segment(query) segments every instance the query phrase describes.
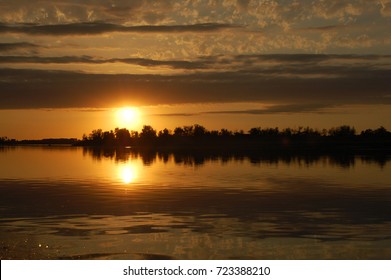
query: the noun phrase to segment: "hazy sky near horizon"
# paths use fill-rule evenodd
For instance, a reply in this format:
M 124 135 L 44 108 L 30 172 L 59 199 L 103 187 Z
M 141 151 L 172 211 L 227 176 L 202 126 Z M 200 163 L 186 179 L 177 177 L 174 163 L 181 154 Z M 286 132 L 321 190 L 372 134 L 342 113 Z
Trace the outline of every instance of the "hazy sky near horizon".
M 159 1 L 140 0 L 128 1 L 86 1 L 66 0 L 54 1 L 0 0 L 0 135 L 16 138 L 76 137 L 95 128 L 111 129 L 117 126 L 126 126 L 130 129 L 139 129 L 142 124 L 149 124 L 159 129 L 199 123 L 211 129 L 225 128 L 246 130 L 255 126 L 308 126 L 326 128 L 347 123 L 361 129 L 382 125 L 391 130 L 391 78 L 391 0 L 329 0 L 325 1 L 267 0 L 227 0 Z M 118 122 L 117 109 L 124 106 L 137 107 L 140 112 L 139 119 L 127 124 Z

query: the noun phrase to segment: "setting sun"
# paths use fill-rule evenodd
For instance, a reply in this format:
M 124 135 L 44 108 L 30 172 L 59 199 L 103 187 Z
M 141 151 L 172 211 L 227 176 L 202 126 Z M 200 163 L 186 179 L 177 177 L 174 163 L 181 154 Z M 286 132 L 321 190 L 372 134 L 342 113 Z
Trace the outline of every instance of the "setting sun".
M 131 107 L 125 107 L 117 110 L 116 116 L 117 118 L 117 123 L 118 123 L 122 126 L 124 126 L 135 125 L 139 123 L 140 119 L 140 113 L 139 109 Z

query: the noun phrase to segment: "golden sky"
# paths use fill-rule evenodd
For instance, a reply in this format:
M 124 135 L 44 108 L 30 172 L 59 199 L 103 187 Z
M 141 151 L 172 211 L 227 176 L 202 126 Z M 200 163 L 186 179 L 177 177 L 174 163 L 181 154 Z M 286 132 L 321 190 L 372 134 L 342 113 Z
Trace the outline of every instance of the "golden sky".
M 66 0 L 54 1 L 2 0 L 0 4 L 0 135 L 12 138 L 79 137 L 95 128 L 112 129 L 117 126 L 138 129 L 145 123 L 160 129 L 199 123 L 210 129 L 249 129 L 256 126 L 287 127 L 309 126 L 323 128 L 346 124 L 355 126 L 358 130 L 382 125 L 391 130 L 391 107 L 391 0 L 331 0 L 325 1 L 259 0 L 133 1 L 86 1 Z M 127 121 L 117 118 L 120 107 L 137 107 L 137 117 Z

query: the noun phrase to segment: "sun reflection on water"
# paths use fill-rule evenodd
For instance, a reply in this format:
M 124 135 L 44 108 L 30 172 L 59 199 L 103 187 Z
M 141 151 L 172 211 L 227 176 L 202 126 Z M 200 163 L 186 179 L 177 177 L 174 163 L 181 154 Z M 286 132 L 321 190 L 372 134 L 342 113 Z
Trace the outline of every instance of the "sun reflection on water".
M 125 184 L 127 184 L 134 183 L 137 178 L 137 170 L 135 166 L 131 165 L 124 165 L 119 167 L 119 177 L 121 181 Z

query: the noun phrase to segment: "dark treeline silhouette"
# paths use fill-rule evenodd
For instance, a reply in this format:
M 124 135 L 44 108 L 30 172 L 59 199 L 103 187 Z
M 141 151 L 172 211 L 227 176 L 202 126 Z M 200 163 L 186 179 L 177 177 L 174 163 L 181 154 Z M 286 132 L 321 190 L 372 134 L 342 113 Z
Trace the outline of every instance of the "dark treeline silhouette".
M 51 138 L 36 140 L 22 140 L 10 139 L 6 137 L 0 137 L 0 145 L 73 145 L 77 144 L 78 140 L 75 138 Z
M 46 138 L 48 139 L 34 140 L 22 140 L 18 142 L 21 144 L 32 144 L 51 145 L 74 145 L 76 144 L 78 140 L 74 138 Z
M 372 151 L 386 153 L 391 153 L 391 132 L 383 127 L 375 129 L 367 129 L 358 133 L 353 126 L 343 125 L 335 128 L 319 130 L 308 127 L 300 127 L 296 129 L 288 128 L 283 129 L 254 127 L 247 132 L 224 129 L 218 130 L 209 130 L 198 124 L 189 126 L 177 127 L 173 130 L 165 129 L 158 131 L 149 125 L 144 125 L 141 131 L 130 131 L 125 128 L 118 128 L 108 131 L 97 129 L 88 134 L 84 134 L 81 140 L 70 138 L 34 140 L 23 140 L 19 141 L 5 137 L 0 137 L 0 145 L 34 144 L 51 145 L 70 145 L 104 147 L 131 147 L 137 149 L 179 150 L 183 149 L 208 150 L 235 150 L 239 151 L 246 150 L 291 150 L 300 151 L 304 150 L 334 152 L 344 151 L 363 152 Z
M 0 137 L 0 145 L 14 145 L 18 142 L 17 141 L 16 139 L 10 139 L 7 137 Z
M 191 126 L 176 127 L 173 131 L 166 128 L 157 132 L 152 126 L 144 125 L 141 131 L 130 131 L 125 128 L 108 131 L 103 131 L 100 129 L 93 130 L 89 135 L 83 135 L 82 140 L 78 141 L 76 145 L 87 146 L 120 147 L 129 146 L 142 149 L 148 148 L 169 149 L 234 149 L 238 150 L 271 149 L 280 149 L 311 150 L 315 149 L 328 150 L 375 150 L 385 152 L 391 151 L 391 133 L 383 127 L 373 130 L 369 128 L 358 134 L 353 126 L 344 125 L 329 129 L 318 130 L 307 127 L 306 128 L 300 127 L 296 129 L 287 128 L 282 130 L 278 128 L 263 128 L 259 127 L 251 128 L 247 133 L 243 131 L 231 131 L 227 129 L 215 130 L 208 130 L 202 125 L 195 124 Z

